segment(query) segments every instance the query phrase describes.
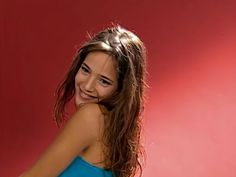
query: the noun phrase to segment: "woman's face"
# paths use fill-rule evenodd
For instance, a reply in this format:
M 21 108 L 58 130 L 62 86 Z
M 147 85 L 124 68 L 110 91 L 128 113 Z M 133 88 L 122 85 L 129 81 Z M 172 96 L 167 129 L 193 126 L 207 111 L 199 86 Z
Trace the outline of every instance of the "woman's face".
M 75 104 L 77 108 L 78 108 L 81 103 L 97 102 L 110 97 L 116 90 L 118 85 L 117 76 L 115 66 L 115 62 L 113 58 L 109 55 L 105 53 L 101 52 L 90 52 L 86 57 L 75 77 Z

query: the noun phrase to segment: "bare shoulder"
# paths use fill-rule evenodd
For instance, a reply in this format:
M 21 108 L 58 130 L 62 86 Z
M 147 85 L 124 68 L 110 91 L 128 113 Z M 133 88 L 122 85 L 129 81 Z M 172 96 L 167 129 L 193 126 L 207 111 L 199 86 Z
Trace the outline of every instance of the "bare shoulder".
M 93 136 L 98 136 L 99 131 L 100 131 L 103 126 L 104 120 L 104 114 L 106 109 L 102 106 L 95 103 L 87 103 L 83 105 L 78 109 L 67 123 L 68 125 L 73 124 L 74 127 L 78 126 L 78 128 L 81 128 L 81 125 L 85 128 L 91 131 L 92 134 L 93 132 Z
M 103 113 L 101 109 L 101 106 L 99 104 L 95 103 L 88 103 L 84 104 L 78 109 L 76 113 L 81 114 L 88 115 L 101 116 Z
M 87 104 L 83 104 L 75 113 L 72 117 L 72 119 L 79 119 L 88 123 L 97 123 L 101 120 L 100 119 L 104 117 L 105 108 L 102 108 L 104 107 L 95 103 L 85 103 Z
M 83 152 L 83 150 L 88 148 L 96 142 L 101 135 L 101 127 L 103 118 L 103 114 L 98 104 L 85 104 L 78 110 L 76 112 L 67 122 L 59 134 L 52 143 L 47 149 L 40 157 L 38 161 L 22 176 L 25 177 L 43 177 L 41 176 L 53 177 L 58 176 L 62 170 L 66 168 L 71 162 L 74 158 Z

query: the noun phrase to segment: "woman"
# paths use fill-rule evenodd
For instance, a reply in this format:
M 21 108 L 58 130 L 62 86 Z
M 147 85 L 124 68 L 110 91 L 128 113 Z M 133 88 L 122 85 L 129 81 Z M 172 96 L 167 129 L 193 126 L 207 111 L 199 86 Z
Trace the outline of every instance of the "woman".
M 21 176 L 23 177 L 91 177 L 130 177 L 135 175 L 137 171 L 141 172 L 142 170 L 139 160 L 142 153 L 140 142 L 141 121 L 140 119 L 143 108 L 144 91 L 145 83 L 144 79 L 145 69 L 145 53 L 144 46 L 138 37 L 131 32 L 119 26 L 104 29 L 93 37 L 79 49 L 69 70 L 64 80 L 59 86 L 57 93 L 57 100 L 55 106 L 55 115 L 56 121 L 59 126 L 64 122 L 65 107 L 73 97 L 75 101 L 76 111 L 72 117 L 67 121 L 65 126 L 59 135 L 34 165 Z

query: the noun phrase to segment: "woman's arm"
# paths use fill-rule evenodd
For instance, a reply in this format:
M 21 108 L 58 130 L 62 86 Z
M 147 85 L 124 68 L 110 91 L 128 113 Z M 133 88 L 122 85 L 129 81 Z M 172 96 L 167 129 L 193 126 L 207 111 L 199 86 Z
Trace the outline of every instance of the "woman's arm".
M 91 145 L 95 141 L 96 141 L 99 135 L 99 117 L 103 116 L 97 104 L 86 104 L 79 109 L 72 117 L 67 123 L 63 130 L 60 133 L 53 142 L 48 148 L 41 156 L 35 164 L 27 171 L 23 173 L 20 177 L 55 177 L 59 175 L 70 163 L 74 158 L 80 154 L 83 150 Z

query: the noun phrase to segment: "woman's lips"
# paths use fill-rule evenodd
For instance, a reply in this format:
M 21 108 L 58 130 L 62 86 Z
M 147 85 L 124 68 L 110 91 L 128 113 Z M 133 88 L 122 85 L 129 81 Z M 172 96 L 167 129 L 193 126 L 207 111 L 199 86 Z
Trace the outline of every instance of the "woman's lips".
M 97 97 L 90 95 L 86 93 L 80 89 L 80 90 L 79 94 L 82 99 L 87 100 L 91 100 L 97 98 Z

